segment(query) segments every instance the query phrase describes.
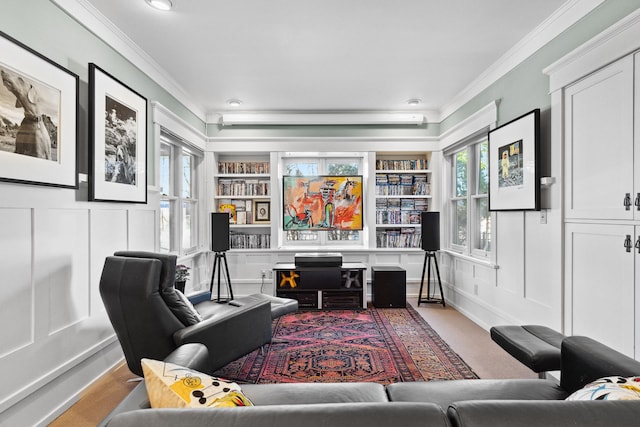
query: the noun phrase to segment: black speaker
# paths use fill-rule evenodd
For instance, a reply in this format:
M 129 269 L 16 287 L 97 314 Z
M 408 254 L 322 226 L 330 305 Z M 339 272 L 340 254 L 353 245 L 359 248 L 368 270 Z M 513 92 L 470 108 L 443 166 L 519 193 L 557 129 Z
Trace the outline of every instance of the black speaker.
M 440 250 L 440 235 L 439 212 L 422 212 L 421 219 L 422 249 L 426 251 L 436 251 Z
M 214 252 L 223 252 L 229 250 L 229 213 L 225 212 L 220 213 L 211 213 L 211 250 Z
M 402 308 L 406 307 L 406 272 L 403 268 L 396 266 L 371 266 L 372 276 L 371 286 L 372 296 L 372 303 L 375 308 Z

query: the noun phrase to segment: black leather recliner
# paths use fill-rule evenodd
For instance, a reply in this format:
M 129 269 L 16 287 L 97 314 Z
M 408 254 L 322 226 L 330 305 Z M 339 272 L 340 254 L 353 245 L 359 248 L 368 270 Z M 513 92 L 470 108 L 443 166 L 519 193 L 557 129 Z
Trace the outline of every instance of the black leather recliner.
M 176 315 L 176 305 L 171 307 L 167 304 L 177 300 L 173 286 L 175 274 L 176 257 L 172 255 L 143 252 L 126 251 L 106 258 L 100 282 L 100 293 L 110 319 L 123 350 L 128 367 L 134 373 L 142 377 L 141 358 L 162 360 L 178 347 L 186 343 L 202 343 L 207 347 L 209 354 L 209 373 L 271 341 L 271 309 L 268 301 L 243 301 L 239 298 L 239 305 L 219 304 L 208 301 L 203 303 L 206 307 L 202 319 L 188 325 Z

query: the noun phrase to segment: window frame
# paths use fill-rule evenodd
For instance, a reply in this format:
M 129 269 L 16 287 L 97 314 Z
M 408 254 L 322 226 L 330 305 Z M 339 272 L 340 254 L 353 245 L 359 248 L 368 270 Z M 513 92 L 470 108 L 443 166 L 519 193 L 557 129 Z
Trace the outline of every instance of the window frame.
M 488 128 L 466 139 L 461 141 L 445 153 L 445 163 L 447 167 L 445 179 L 448 185 L 446 190 L 447 232 L 447 246 L 451 251 L 484 261 L 493 260 L 495 236 L 493 232 L 495 223 L 495 214 L 487 209 L 489 220 L 489 247 L 484 249 L 480 248 L 481 239 L 480 235 L 481 231 L 482 211 L 478 208 L 480 200 L 486 200 L 488 205 L 488 183 L 486 192 L 482 193 L 480 187 L 480 174 L 481 170 L 480 161 L 481 157 L 480 152 L 482 145 L 488 146 Z M 467 208 L 466 223 L 466 241 L 464 245 L 454 243 L 454 228 L 456 224 L 456 203 L 461 200 L 465 200 Z M 467 151 L 467 169 L 466 196 L 456 196 L 456 156 L 463 151 Z
M 159 241 L 158 245 L 161 252 L 175 254 L 179 256 L 185 256 L 193 254 L 200 250 L 201 242 L 202 216 L 201 212 L 204 198 L 203 172 L 204 164 L 204 154 L 201 150 L 194 147 L 182 140 L 165 132 L 161 132 L 160 139 L 160 154 L 167 145 L 170 151 L 168 189 L 168 194 L 165 194 L 162 179 L 162 160 L 159 165 L 160 173 L 160 221 L 162 221 L 162 202 L 169 202 L 169 248 L 162 247 L 162 227 L 159 225 Z M 183 159 L 186 155 L 191 157 L 190 174 L 191 189 L 189 198 L 184 196 L 182 175 L 183 171 Z M 184 241 L 185 234 L 184 225 L 185 218 L 184 210 L 185 205 L 191 205 L 191 220 L 190 227 L 191 245 L 185 248 Z

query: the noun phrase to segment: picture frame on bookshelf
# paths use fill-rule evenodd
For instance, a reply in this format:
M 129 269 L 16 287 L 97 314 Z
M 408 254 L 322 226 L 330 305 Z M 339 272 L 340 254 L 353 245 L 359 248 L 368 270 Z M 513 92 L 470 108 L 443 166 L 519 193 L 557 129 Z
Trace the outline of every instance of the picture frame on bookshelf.
M 236 224 L 236 206 L 233 204 L 229 203 L 219 204 L 219 212 L 225 212 L 229 214 L 230 222 L 230 224 Z
M 270 223 L 270 213 L 271 207 L 270 209 L 271 202 L 264 200 L 256 200 L 253 207 L 254 213 L 254 223 Z
M 489 211 L 525 210 L 540 210 L 540 169 L 539 165 L 540 135 L 540 109 L 535 109 L 489 132 Z

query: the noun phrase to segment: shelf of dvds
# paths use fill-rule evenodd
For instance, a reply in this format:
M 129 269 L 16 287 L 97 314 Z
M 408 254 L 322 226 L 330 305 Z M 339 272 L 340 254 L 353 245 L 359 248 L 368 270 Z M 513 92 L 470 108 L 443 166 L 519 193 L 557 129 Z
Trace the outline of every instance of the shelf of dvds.
M 420 217 L 422 212 L 430 210 L 432 174 L 429 168 L 430 152 L 422 156 L 413 158 L 395 158 L 387 156 L 380 156 L 376 158 L 376 176 L 375 197 L 376 219 L 376 248 L 419 248 L 421 243 Z

